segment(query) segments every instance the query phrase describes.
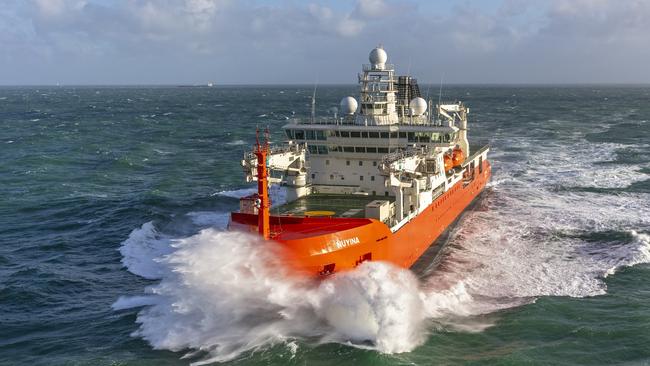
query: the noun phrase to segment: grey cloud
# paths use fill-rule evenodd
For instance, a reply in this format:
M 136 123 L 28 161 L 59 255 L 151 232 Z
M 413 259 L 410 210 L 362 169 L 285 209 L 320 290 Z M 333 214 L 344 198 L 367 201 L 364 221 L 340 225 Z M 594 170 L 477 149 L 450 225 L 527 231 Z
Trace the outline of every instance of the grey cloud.
M 9 6 L 0 11 L 0 41 L 6 53 L 0 56 L 0 84 L 23 83 L 190 83 L 210 80 L 226 83 L 270 83 L 353 82 L 360 62 L 366 62 L 367 52 L 378 43 L 385 44 L 392 62 L 428 81 L 436 81 L 443 72 L 448 82 L 650 82 L 645 64 L 649 55 L 650 3 L 640 0 L 551 0 L 542 4 L 532 0 L 503 0 L 490 7 L 476 8 L 471 2 L 460 3 L 445 13 L 432 13 L 414 1 L 380 0 L 360 0 L 347 6 L 334 7 L 326 3 L 232 1 L 226 0 L 133 0 L 112 2 L 87 0 L 35 0 L 27 2 L 9 0 Z

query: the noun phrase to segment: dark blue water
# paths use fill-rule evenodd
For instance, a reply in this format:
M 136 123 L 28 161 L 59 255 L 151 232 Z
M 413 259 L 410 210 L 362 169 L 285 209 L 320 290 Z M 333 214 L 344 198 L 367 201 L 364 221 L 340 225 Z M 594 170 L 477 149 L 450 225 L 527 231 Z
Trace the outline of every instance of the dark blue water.
M 448 87 L 444 99 L 460 99 L 470 106 L 470 140 L 490 142 L 494 174 L 489 189 L 452 231 L 438 271 L 418 277 L 381 264 L 367 267 L 324 285 L 295 281 L 269 271 L 258 258 L 266 256 L 252 239 L 220 232 L 240 197 L 251 190 L 243 181 L 239 159 L 254 140 L 255 127 L 269 127 L 278 142 L 288 117 L 309 114 L 311 87 L 275 87 L 177 88 L 1 88 L 0 96 L 0 364 L 73 365 L 173 365 L 219 359 L 234 364 L 575 364 L 650 363 L 650 168 L 650 87 Z M 318 115 L 328 114 L 342 96 L 357 94 L 352 86 L 318 88 Z M 370 342 L 354 342 L 358 335 Z

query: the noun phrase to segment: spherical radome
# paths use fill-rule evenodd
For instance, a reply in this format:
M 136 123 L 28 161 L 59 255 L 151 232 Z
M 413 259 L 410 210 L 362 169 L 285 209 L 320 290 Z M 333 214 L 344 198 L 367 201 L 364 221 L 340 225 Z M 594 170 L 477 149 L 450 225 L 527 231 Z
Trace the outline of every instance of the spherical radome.
M 358 105 L 356 99 L 350 96 L 347 96 L 342 99 L 340 103 L 340 110 L 342 114 L 346 114 L 348 115 L 353 114 L 356 112 Z
M 384 50 L 383 48 L 377 47 L 372 50 L 369 55 L 369 60 L 371 64 L 376 65 L 382 65 L 386 63 L 387 59 L 387 54 Z
M 418 116 L 424 114 L 427 109 L 427 103 L 424 99 L 420 97 L 416 97 L 411 100 L 409 104 L 409 107 L 411 110 L 412 115 Z

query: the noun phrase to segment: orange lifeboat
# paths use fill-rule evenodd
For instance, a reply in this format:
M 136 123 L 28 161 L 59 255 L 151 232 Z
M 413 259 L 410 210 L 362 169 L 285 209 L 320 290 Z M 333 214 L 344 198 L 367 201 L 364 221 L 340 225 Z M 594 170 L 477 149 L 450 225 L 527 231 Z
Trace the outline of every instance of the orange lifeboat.
M 452 161 L 453 159 L 451 154 L 445 153 L 443 157 L 444 163 L 444 168 L 445 172 L 449 172 L 453 167 L 454 166 Z
M 456 146 L 453 150 L 451 160 L 452 166 L 455 167 L 459 166 L 464 162 L 465 158 L 464 154 L 462 150 L 459 146 Z M 445 167 L 447 170 L 447 163 L 445 160 Z

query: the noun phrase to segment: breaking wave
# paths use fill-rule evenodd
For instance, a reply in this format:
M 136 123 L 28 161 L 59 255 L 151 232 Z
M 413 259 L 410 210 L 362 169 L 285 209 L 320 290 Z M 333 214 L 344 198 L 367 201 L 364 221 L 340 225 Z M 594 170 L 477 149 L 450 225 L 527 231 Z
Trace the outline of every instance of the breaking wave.
M 410 271 L 384 263 L 366 262 L 353 271 L 337 274 L 320 282 L 291 276 L 277 260 L 280 247 L 245 234 L 221 231 L 224 213 L 197 212 L 188 214 L 199 227 L 212 226 L 191 237 L 175 239 L 158 231 L 153 223 L 147 223 L 132 232 L 120 249 L 126 269 L 142 277 L 159 280 L 159 284 L 146 288 L 144 296 L 122 297 L 112 306 L 117 310 L 142 306 L 136 321 L 141 325 L 133 335 L 144 338 L 155 348 L 177 351 L 192 350 L 189 355 L 197 364 L 229 360 L 245 352 L 283 343 L 294 355 L 298 346 L 295 339 L 310 342 L 337 342 L 387 353 L 408 352 L 423 343 L 428 332 L 443 329 L 452 331 L 477 332 L 493 325 L 495 319 L 478 316 L 533 302 L 540 296 L 586 297 L 604 294 L 607 289 L 605 278 L 623 267 L 650 262 L 650 194 L 620 190 L 613 194 L 596 193 L 584 188 L 620 189 L 648 177 L 638 167 L 610 164 L 620 146 L 613 144 L 577 144 L 569 154 L 552 145 L 533 147 L 528 141 L 515 141 L 511 144 L 535 152 L 518 160 L 510 159 L 507 152 L 494 150 L 494 178 L 482 200 L 464 216 L 451 234 L 437 270 L 417 276 Z M 248 194 L 248 190 L 218 193 L 224 196 L 236 197 Z

